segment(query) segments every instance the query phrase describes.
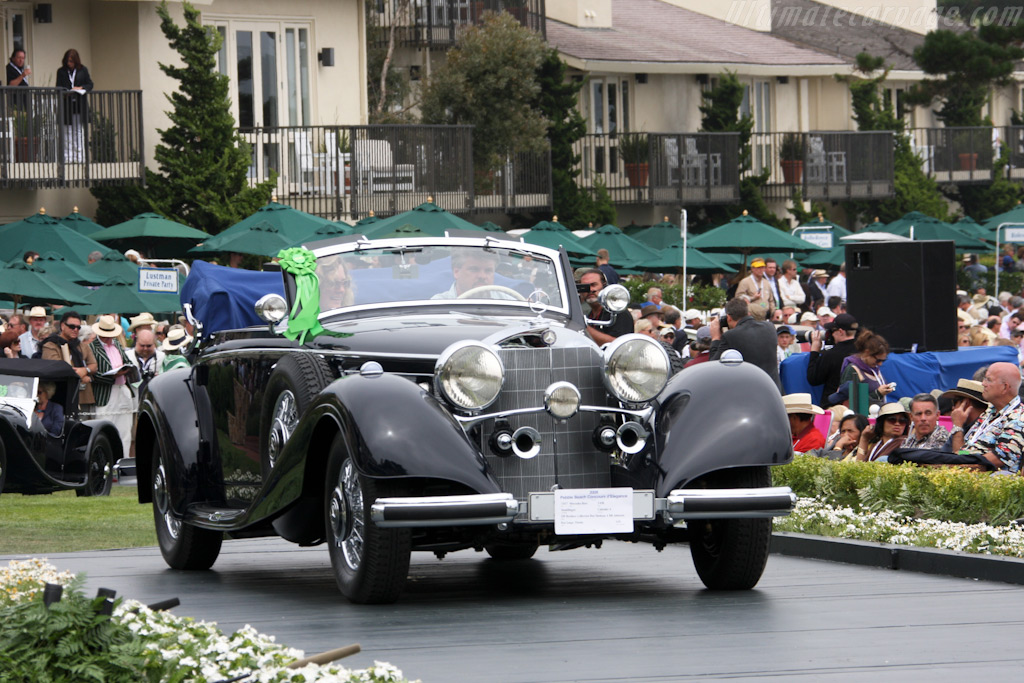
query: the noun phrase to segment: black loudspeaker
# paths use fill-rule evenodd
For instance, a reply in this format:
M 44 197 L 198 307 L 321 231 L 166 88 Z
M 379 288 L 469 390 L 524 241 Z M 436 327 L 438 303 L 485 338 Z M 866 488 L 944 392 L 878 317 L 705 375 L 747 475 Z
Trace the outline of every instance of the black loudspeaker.
M 847 310 L 856 318 L 861 328 L 867 328 L 883 336 L 893 351 L 924 351 L 948 351 L 957 349 L 955 252 L 953 241 L 915 241 L 847 244 L 846 248 Z

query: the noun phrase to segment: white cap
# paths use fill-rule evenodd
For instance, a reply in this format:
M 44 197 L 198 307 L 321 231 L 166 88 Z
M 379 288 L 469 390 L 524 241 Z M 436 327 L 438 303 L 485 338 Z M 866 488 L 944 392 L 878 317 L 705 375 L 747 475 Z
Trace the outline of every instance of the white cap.
M 830 316 L 834 317 L 836 315 L 826 306 L 822 306 L 817 309 L 816 314 L 819 318 L 822 316 Z
M 683 315 L 683 320 L 700 319 L 701 315 L 699 311 L 695 309 L 687 309 Z

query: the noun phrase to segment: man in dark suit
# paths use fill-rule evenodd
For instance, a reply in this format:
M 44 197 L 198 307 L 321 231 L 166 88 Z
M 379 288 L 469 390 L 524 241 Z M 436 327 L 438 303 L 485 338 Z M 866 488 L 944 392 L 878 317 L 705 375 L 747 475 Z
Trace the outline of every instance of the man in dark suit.
M 750 315 L 747 301 L 735 297 L 726 303 L 725 312 L 729 329 L 723 332 L 718 318 L 712 318 L 709 324 L 711 335 L 710 361 L 719 360 L 725 350 L 733 349 L 741 353 L 745 362 L 753 364 L 765 371 L 772 379 L 781 392 L 781 383 L 778 370 L 777 349 L 777 335 L 773 324 L 766 321 L 757 321 Z
M 859 329 L 859 325 L 854 316 L 845 313 L 835 317 L 827 329 L 831 334 L 834 345 L 823 351 L 823 333 L 816 330 L 811 333 L 811 343 L 807 373 L 807 382 L 812 385 L 824 385 L 820 404 L 823 408 L 830 406 L 828 398 L 838 390 L 842 371 L 842 364 L 846 357 L 856 352 L 855 339 Z

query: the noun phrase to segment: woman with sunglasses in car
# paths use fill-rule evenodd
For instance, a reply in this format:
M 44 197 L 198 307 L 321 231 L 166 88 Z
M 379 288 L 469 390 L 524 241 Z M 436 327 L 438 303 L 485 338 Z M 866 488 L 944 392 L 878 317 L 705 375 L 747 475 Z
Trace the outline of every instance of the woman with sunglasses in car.
M 901 446 L 907 433 L 910 420 L 907 411 L 899 402 L 885 404 L 879 411 L 874 425 L 866 427 L 861 433 L 860 441 L 856 453 L 856 459 L 863 461 L 887 461 L 890 453 Z
M 849 381 L 855 380 L 868 385 L 869 399 L 872 404 L 884 404 L 886 400 L 885 396 L 894 390 L 895 386 L 887 383 L 881 371 L 881 366 L 887 358 L 889 353 L 889 346 L 885 339 L 869 330 L 863 328 L 856 338 L 855 345 L 856 352 L 845 359 L 842 366 L 840 382 L 840 386 Z

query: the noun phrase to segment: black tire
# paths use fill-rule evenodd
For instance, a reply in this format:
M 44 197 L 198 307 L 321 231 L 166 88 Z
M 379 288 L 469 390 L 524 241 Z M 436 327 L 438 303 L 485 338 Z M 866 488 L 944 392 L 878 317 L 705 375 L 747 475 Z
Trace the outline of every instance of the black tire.
M 109 439 L 104 433 L 96 434 L 92 448 L 88 455 L 87 468 L 87 479 L 84 487 L 76 489 L 76 495 L 80 497 L 105 496 L 109 495 L 112 487 L 114 462 L 113 449 Z
M 261 466 L 264 475 L 271 470 L 299 419 L 319 392 L 334 379 L 330 366 L 323 357 L 309 353 L 293 353 L 280 359 L 269 379 L 261 412 L 260 443 Z
M 506 561 L 527 560 L 533 557 L 539 548 L 539 543 L 525 544 L 510 544 L 497 543 L 484 546 L 485 550 L 491 558 L 497 561 Z
M 407 579 L 411 552 L 411 536 L 408 529 L 381 529 L 370 520 L 370 509 L 376 498 L 391 495 L 389 484 L 362 476 L 355 468 L 341 435 L 334 439 L 330 450 L 325 488 L 324 512 L 328 547 L 333 570 L 340 590 L 352 603 L 371 604 L 393 603 L 399 597 Z
M 688 520 L 690 550 L 695 569 L 706 587 L 713 590 L 748 590 L 756 585 L 763 573 L 769 552 L 772 524 L 771 518 L 736 518 L 730 519 Z M 768 466 L 722 470 L 697 482 L 709 488 L 744 488 L 767 487 L 771 485 L 771 476 Z
M 159 445 L 155 445 L 151 467 L 152 504 L 157 538 L 161 553 L 167 565 L 173 569 L 192 570 L 202 570 L 209 569 L 217 559 L 222 545 L 223 533 L 200 528 L 184 523 L 174 515 L 171 509 L 166 477 L 168 477 Z

